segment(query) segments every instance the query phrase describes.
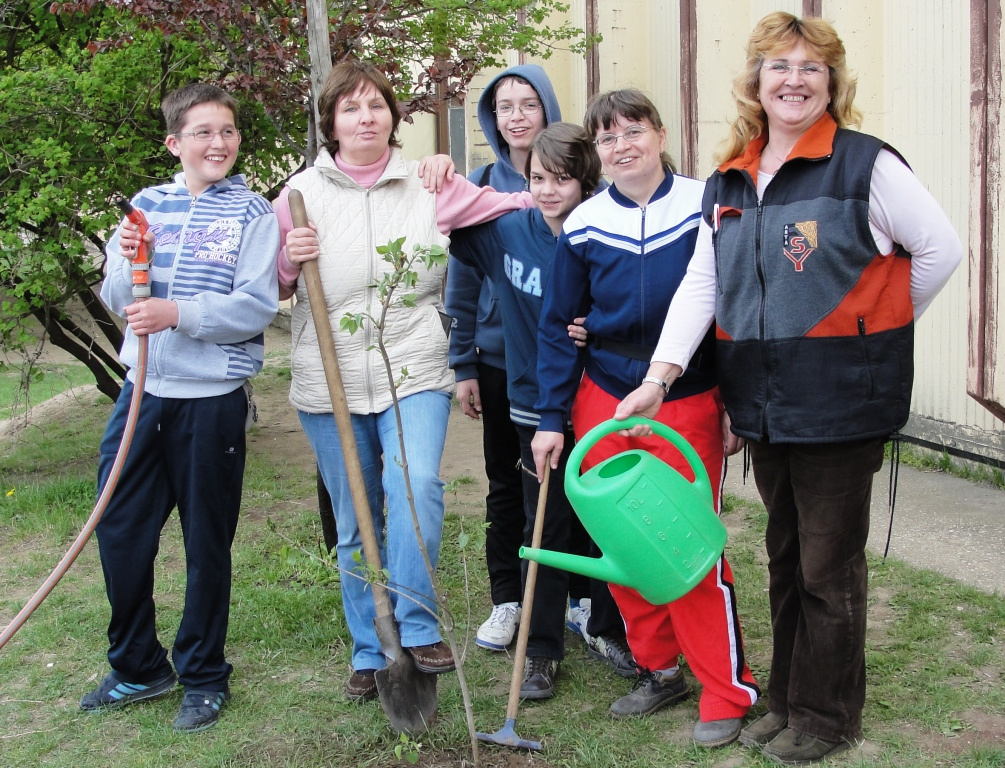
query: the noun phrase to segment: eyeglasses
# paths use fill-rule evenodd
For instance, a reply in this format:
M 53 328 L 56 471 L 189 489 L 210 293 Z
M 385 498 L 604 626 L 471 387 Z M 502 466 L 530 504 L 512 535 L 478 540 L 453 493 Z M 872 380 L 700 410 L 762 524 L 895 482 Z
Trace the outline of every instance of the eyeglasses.
M 525 116 L 530 116 L 536 114 L 542 109 L 542 103 L 533 101 L 522 104 L 518 107 L 521 114 Z M 517 108 L 511 104 L 505 104 L 496 107 L 495 112 L 499 117 L 507 117 L 512 116 Z
M 811 78 L 828 72 L 828 67 L 821 64 L 791 65 L 776 61 L 762 65 L 762 68 L 776 75 L 787 76 L 791 72 L 797 70 L 804 76 Z
M 627 129 L 621 134 L 603 134 L 597 138 L 594 142 L 596 146 L 607 149 L 615 146 L 619 138 L 623 138 L 628 143 L 633 143 L 639 140 L 648 129 L 641 126 L 632 126 Z
M 191 132 L 175 133 L 176 137 L 190 136 L 199 142 L 210 142 L 214 137 L 218 135 L 225 141 L 235 141 L 241 139 L 241 134 L 239 130 L 230 128 L 218 131 L 200 130 Z

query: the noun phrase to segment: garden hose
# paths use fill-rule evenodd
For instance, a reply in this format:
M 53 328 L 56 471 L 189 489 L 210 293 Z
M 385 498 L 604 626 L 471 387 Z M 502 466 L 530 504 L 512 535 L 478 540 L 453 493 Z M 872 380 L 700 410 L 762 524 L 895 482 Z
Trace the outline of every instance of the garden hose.
M 135 430 L 145 383 L 148 347 L 148 335 L 138 336 L 138 348 L 137 363 L 134 369 L 134 387 L 125 426 L 115 460 L 101 494 L 83 528 L 70 548 L 50 575 L 17 615 L 0 634 L 0 650 L 12 638 L 49 594 L 71 566 L 94 531 L 114 492 L 129 450 Z M 139 226 L 140 244 L 132 261 L 133 296 L 136 302 L 143 301 L 150 296 L 149 279 L 149 264 L 144 236 L 149 228 L 142 212 L 121 197 L 115 200 L 128 219 Z

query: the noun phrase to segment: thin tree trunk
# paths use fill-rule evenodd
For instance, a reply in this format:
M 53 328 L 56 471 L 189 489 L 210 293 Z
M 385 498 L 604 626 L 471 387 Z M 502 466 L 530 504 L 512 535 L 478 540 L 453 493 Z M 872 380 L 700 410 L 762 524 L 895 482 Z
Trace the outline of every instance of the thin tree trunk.
M 123 366 L 95 343 L 85 345 L 78 342 L 74 337 L 79 335 L 89 339 L 69 318 L 58 313 L 37 308 L 31 312 L 44 328 L 51 342 L 85 364 L 95 377 L 98 390 L 115 401 L 121 391 L 120 380 L 124 380 L 126 372 Z M 64 330 L 64 322 L 71 331 L 72 336 Z M 108 372 L 110 367 L 119 378 Z

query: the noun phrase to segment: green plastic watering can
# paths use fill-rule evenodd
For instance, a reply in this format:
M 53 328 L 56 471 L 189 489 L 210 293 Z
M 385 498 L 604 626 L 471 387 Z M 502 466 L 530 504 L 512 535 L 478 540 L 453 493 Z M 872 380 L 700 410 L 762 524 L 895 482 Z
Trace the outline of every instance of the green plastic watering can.
M 702 580 L 722 554 L 727 537 L 726 529 L 716 514 L 708 475 L 695 449 L 682 436 L 664 424 L 635 416 L 624 421 L 608 420 L 589 431 L 571 452 L 565 476 L 565 493 L 578 516 L 603 554 L 599 559 L 521 546 L 520 558 L 633 588 L 652 604 L 665 604 L 684 596 Z M 586 453 L 604 436 L 640 424 L 648 424 L 653 433 L 668 440 L 684 455 L 696 479 L 692 482 L 647 450 L 632 449 L 607 459 L 581 476 L 579 470 Z

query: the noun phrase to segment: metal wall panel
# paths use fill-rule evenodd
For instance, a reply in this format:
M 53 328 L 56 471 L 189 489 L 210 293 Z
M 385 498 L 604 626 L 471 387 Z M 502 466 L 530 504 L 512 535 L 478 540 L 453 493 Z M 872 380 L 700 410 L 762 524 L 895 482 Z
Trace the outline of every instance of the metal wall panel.
M 849 66 L 859 76 L 856 103 L 866 114 L 862 129 L 887 141 L 907 158 L 914 170 L 943 206 L 966 247 L 970 242 L 969 196 L 970 174 L 970 3 L 963 0 L 820 0 L 820 16 L 833 22 L 847 47 Z M 967 394 L 969 271 L 966 260 L 917 326 L 913 415 L 908 431 L 924 439 L 1005 460 L 1005 426 Z M 668 147 L 675 157 L 681 158 L 681 3 L 656 0 L 591 0 L 603 40 L 599 49 L 599 90 L 633 86 L 649 92 L 668 125 Z M 756 21 L 769 12 L 782 9 L 801 16 L 807 6 L 806 0 L 702 0 L 696 4 L 697 40 L 694 69 L 697 126 L 696 175 L 703 177 L 713 170 L 713 152 L 725 136 L 734 113 L 730 91 L 733 77 L 743 65 L 745 42 Z M 585 107 L 585 69 L 581 59 L 560 54 L 543 65 L 568 80 L 569 92 L 560 93 L 567 119 L 579 120 Z M 588 0 L 573 0 L 570 18 L 583 27 Z M 1005 296 L 1005 269 L 998 267 L 991 295 Z M 1005 206 L 1005 190 L 989 190 L 990 205 Z M 999 232 L 993 231 L 995 264 L 1002 258 Z M 1005 364 L 995 374 L 1005 376 Z

